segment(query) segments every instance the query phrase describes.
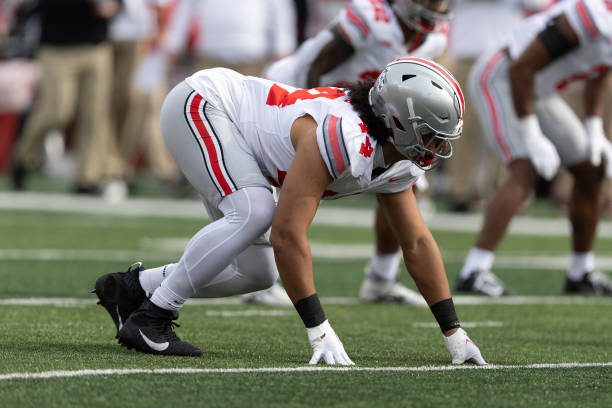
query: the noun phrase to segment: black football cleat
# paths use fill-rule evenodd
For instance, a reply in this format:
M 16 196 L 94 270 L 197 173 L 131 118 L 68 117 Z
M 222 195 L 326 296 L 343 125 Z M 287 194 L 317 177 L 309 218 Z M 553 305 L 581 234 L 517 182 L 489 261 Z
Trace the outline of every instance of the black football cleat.
M 163 309 L 152 303 L 148 298 L 143 303 L 128 319 L 118 333 L 119 343 L 129 349 L 133 348 L 144 353 L 162 355 L 199 357 L 203 354 L 200 349 L 180 339 L 173 330 L 173 326 L 179 326 L 174 322 L 178 317 L 178 311 L 172 311 Z
M 601 295 L 608 296 L 612 296 L 612 282 L 601 272 L 592 271 L 583 275 L 583 279 L 576 281 L 566 277 L 564 289 L 564 292 L 570 294 Z
M 142 303 L 145 299 L 146 295 L 139 282 L 139 274 L 144 268 L 141 262 L 137 262 L 130 266 L 126 272 L 118 272 L 105 274 L 97 279 L 92 293 L 95 293 L 99 300 L 98 304 L 102 305 L 108 312 L 116 326 L 117 332 L 121 329 L 123 325 L 128 318 Z

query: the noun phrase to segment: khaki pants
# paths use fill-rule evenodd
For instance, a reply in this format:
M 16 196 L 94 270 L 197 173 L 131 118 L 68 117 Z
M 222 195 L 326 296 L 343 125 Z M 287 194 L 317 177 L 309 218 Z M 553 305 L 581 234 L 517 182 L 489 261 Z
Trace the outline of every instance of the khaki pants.
M 445 171 L 448 181 L 448 192 L 449 198 L 453 203 L 472 204 L 491 195 L 495 190 L 499 182 L 505 174 L 504 167 L 495 154 L 491 152 L 482 136 L 482 132 L 475 109 L 470 106 L 470 102 L 466 100 L 466 107 L 464 117 L 464 125 L 462 137 L 457 141 L 453 143 L 453 154 L 450 160 L 445 163 Z M 475 60 L 469 59 L 453 59 L 446 57 L 442 61 L 459 82 L 467 97 L 467 80 L 469 72 Z
M 77 184 L 96 184 L 108 177 L 120 177 L 123 170 L 120 162 L 113 154 L 115 147 L 109 131 L 109 118 L 111 71 L 111 51 L 108 43 L 94 46 L 55 46 L 43 45 L 37 55 L 37 59 L 42 69 L 42 76 L 40 94 L 36 107 L 26 123 L 22 135 L 16 148 L 16 159 L 31 166 L 35 161 L 44 137 L 48 131 L 55 129 L 63 129 L 74 120 L 77 155 Z
M 132 75 L 144 56 L 143 43 L 136 41 L 115 41 L 113 45 L 114 61 L 113 100 L 113 116 L 114 132 L 119 148 L 119 152 L 129 173 L 134 173 L 130 165 L 136 154 L 141 148 L 153 174 L 160 179 L 167 180 L 175 179 L 178 175 L 178 170 L 174 161 L 165 147 L 161 133 L 159 114 L 166 91 L 165 85 L 150 93 L 140 91 L 132 86 Z

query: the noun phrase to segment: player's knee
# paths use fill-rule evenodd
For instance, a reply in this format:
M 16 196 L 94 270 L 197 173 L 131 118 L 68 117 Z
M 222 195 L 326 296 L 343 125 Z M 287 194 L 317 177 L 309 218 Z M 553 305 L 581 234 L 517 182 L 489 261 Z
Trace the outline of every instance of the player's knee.
M 510 173 L 511 173 L 508 181 L 514 184 L 519 189 L 521 194 L 525 196 L 529 195 L 535 184 L 537 179 L 537 174 L 530 160 L 526 159 L 517 159 L 512 162 L 509 167 Z
M 271 192 L 265 188 L 259 187 L 251 187 L 239 190 L 224 199 L 219 208 L 223 211 L 225 219 L 231 224 L 237 224 L 245 226 L 247 231 L 257 236 L 263 234 L 271 225 L 275 209 L 275 202 Z
M 596 167 L 589 162 L 583 162 L 568 168 L 574 177 L 574 188 L 586 192 L 599 190 L 605 178 L 604 166 L 602 165 Z

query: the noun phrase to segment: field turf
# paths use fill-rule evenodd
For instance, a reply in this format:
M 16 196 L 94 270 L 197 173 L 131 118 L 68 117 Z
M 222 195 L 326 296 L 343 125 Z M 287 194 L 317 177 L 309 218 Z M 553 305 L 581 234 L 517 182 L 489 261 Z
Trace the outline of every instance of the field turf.
M 305 370 L 311 352 L 301 322 L 292 308 L 276 308 L 242 304 L 237 297 L 223 302 L 191 302 L 181 311 L 179 336 L 203 348 L 203 358 L 154 357 L 127 350 L 117 345 L 111 320 L 89 292 L 97 275 L 122 270 L 138 259 L 151 266 L 176 260 L 185 241 L 204 224 L 200 219 L 68 214 L 39 211 L 0 210 L 0 407 L 151 407 L 304 406 L 525 407 L 612 407 L 612 298 L 571 297 L 562 294 L 563 269 L 549 266 L 541 257 L 566 257 L 569 238 L 561 236 L 511 235 L 504 242 L 498 255 L 527 260 L 530 267 L 507 265 L 494 271 L 520 295 L 501 304 L 482 297 L 456 297 L 458 314 L 491 366 L 487 369 L 470 367 L 457 369 L 451 365 L 440 334 L 427 307 L 358 303 L 357 296 L 367 252 L 352 258 L 339 250 L 338 257 L 316 257 L 314 262 L 317 286 L 329 318 L 357 367 L 352 369 L 325 368 Z M 369 228 L 312 226 L 310 240 L 318 245 L 367 246 L 373 239 Z M 443 252 L 451 286 L 475 234 L 437 230 L 433 232 Z M 599 239 L 596 254 L 610 257 L 612 238 Z M 401 280 L 414 287 L 404 270 Z

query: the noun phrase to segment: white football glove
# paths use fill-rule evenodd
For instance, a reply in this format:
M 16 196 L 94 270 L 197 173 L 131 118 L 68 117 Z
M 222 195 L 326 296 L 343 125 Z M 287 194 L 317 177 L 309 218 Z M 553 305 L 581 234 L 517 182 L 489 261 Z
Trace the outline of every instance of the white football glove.
M 538 173 L 547 180 L 551 180 L 557 172 L 560 165 L 560 158 L 556 149 L 552 143 L 546 138 L 542 132 L 535 115 L 529 115 L 519 121 L 520 128 L 530 160 Z
M 600 166 L 602 161 L 602 156 L 605 160 L 606 164 L 606 175 L 608 178 L 612 178 L 612 145 L 605 135 L 602 118 L 595 116 L 586 118 L 585 123 L 585 128 L 588 136 L 589 146 L 590 162 L 595 166 Z
M 327 320 L 317 326 L 312 328 L 307 328 L 307 336 L 313 350 L 313 354 L 309 362 L 311 364 L 316 365 L 322 357 L 326 363 L 332 365 L 354 365 L 346 353 L 340 340 Z
M 479 349 L 474 342 L 470 339 L 465 331 L 461 327 L 457 331 L 448 337 L 444 336 L 444 340 L 446 347 L 452 358 L 452 364 L 462 364 L 465 362 L 471 362 L 479 365 L 483 365 L 487 364 L 483 358 Z

